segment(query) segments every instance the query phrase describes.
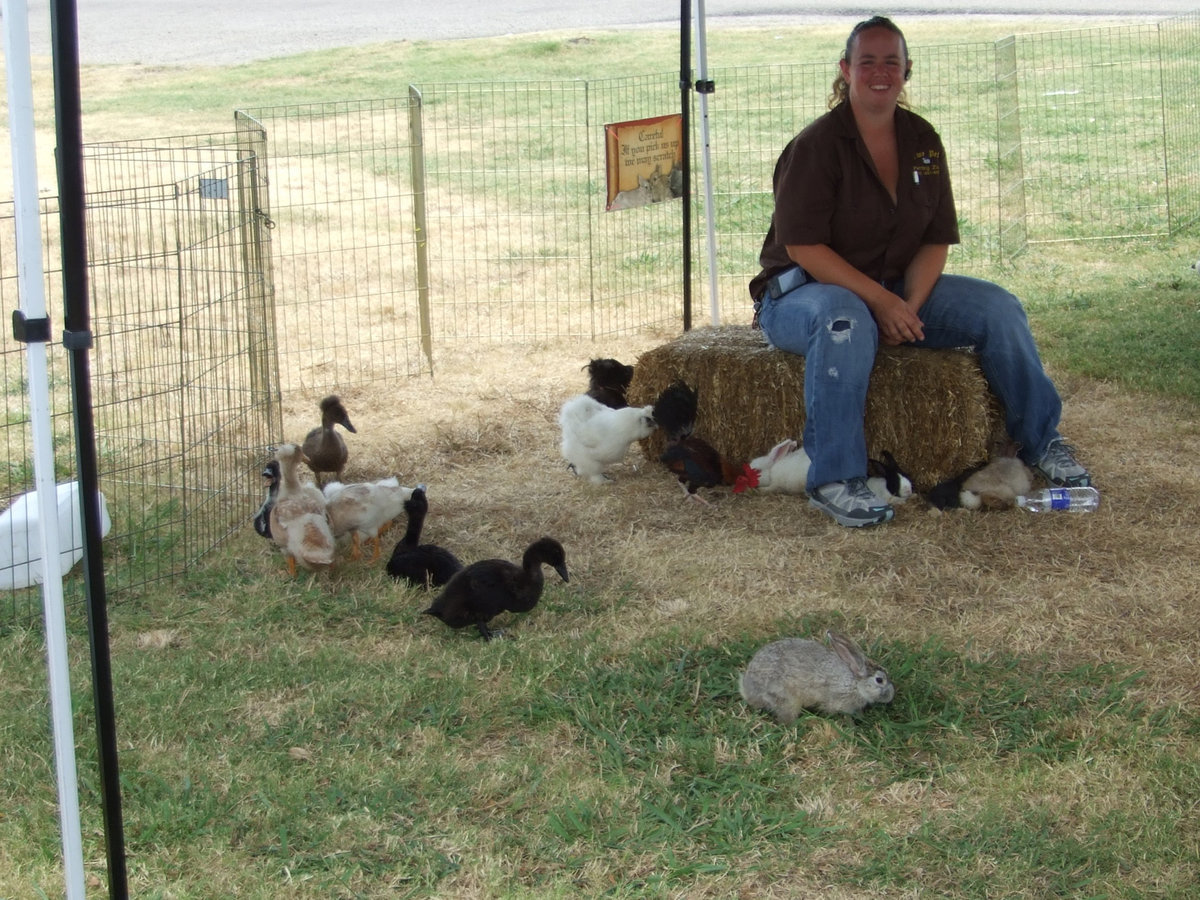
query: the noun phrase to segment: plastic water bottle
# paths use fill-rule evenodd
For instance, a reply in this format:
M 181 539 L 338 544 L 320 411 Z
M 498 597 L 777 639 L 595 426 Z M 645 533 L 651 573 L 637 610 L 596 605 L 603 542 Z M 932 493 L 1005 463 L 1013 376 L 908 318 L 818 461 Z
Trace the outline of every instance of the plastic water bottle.
M 1032 512 L 1062 511 L 1079 512 L 1091 512 L 1098 508 L 1101 496 L 1095 487 L 1054 487 L 1041 490 L 1026 496 L 1017 496 L 1015 505 Z

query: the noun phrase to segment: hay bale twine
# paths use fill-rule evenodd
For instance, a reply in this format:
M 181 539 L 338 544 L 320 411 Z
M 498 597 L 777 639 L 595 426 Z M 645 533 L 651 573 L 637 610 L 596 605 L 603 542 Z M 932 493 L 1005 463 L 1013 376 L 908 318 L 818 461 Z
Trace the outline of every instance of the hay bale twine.
M 631 405 L 652 404 L 660 391 L 677 378 L 699 391 L 697 432 L 731 460 L 748 461 L 786 437 L 801 439 L 804 421 L 803 396 L 804 358 L 769 347 L 758 329 L 742 325 L 697 328 L 639 356 L 628 394 Z M 869 455 L 890 450 L 921 491 L 987 459 L 990 446 L 1005 435 L 1003 409 L 986 384 L 975 354 L 964 350 L 926 350 L 902 346 L 880 348 L 871 377 L 865 412 L 865 433 Z M 661 431 L 640 442 L 646 457 L 656 460 L 665 446 Z

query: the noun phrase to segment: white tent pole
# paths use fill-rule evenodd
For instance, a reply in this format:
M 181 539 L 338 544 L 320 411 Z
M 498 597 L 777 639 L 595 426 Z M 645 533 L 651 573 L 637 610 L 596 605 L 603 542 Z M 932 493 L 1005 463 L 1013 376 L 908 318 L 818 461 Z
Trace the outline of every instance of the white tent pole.
M 705 210 L 711 325 L 720 325 L 714 207 L 713 202 L 712 172 L 708 110 L 708 97 L 712 87 L 708 81 L 705 18 L 705 0 L 695 0 L 695 25 L 697 40 L 697 62 L 698 88 L 700 103 L 703 180 L 705 193 Z
M 60 561 L 58 517 L 46 347 L 49 331 L 46 313 L 35 141 L 27 0 L 0 0 L 3 17 L 13 171 L 19 295 L 21 299 L 22 323 L 30 326 L 26 336 L 31 424 L 40 528 L 44 612 L 66 894 L 72 900 L 85 898 L 85 886 L 63 590 Z

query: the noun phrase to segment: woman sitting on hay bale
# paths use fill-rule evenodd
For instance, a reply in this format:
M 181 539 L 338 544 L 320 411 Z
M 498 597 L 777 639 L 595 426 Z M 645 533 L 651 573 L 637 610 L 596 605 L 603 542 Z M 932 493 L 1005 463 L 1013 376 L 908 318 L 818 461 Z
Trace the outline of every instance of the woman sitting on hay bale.
M 1091 477 L 1057 432 L 1062 401 L 1043 368 L 1020 300 L 994 283 L 943 273 L 950 245 L 960 240 L 945 152 L 935 128 L 905 107 L 901 96 L 912 69 L 902 31 L 889 19 L 878 16 L 857 24 L 848 38 L 830 100 L 830 111 L 802 130 L 781 153 L 774 174 L 775 212 L 760 255 L 762 270 L 750 283 L 758 323 L 773 346 L 806 357 L 804 384 L 805 421 L 803 443 L 812 460 L 806 484 L 811 503 L 845 526 L 875 525 L 891 519 L 892 507 L 880 502 L 866 485 L 867 451 L 863 428 L 866 393 L 878 343 L 933 348 L 973 347 L 991 389 L 1004 405 L 1008 435 L 1021 446 L 1023 458 L 1055 485 L 1088 485 Z

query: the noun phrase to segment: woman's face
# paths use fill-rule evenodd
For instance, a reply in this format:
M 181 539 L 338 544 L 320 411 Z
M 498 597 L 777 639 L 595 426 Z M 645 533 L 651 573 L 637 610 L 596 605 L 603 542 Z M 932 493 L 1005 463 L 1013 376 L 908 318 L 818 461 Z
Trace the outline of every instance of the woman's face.
M 848 96 L 853 107 L 866 111 L 886 111 L 894 108 L 905 83 L 905 74 L 909 66 L 902 37 L 886 28 L 879 27 L 863 30 L 854 42 L 851 58 L 840 62 L 842 74 L 848 86 Z

